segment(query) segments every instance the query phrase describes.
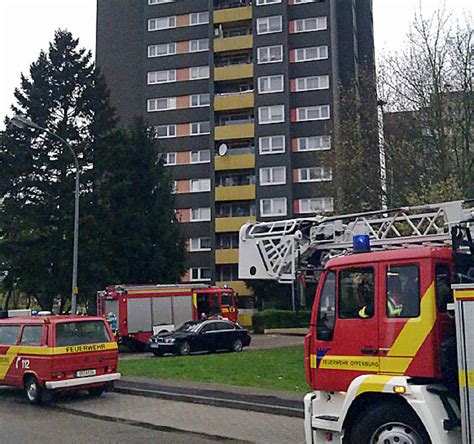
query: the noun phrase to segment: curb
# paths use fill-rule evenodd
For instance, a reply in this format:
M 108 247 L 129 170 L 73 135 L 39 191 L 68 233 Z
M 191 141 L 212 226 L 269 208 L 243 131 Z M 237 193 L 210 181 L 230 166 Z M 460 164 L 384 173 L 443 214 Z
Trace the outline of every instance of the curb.
M 299 408 L 268 403 L 245 400 L 240 400 L 221 398 L 214 396 L 198 395 L 187 393 L 177 393 L 170 391 L 132 387 L 121 384 L 120 387 L 116 385 L 113 391 L 122 394 L 139 396 L 183 402 L 193 403 L 213 406 L 265 413 L 276 415 L 300 418 L 304 418 L 304 411 L 303 406 Z

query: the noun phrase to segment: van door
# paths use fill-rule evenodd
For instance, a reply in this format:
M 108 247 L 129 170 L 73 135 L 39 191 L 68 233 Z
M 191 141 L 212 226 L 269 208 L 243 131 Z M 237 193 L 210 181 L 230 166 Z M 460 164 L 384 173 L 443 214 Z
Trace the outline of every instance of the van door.
M 0 384 L 13 385 L 16 379 L 16 374 L 17 372 L 13 364 L 15 355 L 9 352 L 11 348 L 17 345 L 21 328 L 21 325 L 0 325 Z
M 313 348 L 315 355 L 311 360 L 311 366 L 313 370 L 313 387 L 320 390 L 341 391 L 347 390 L 351 382 L 357 377 L 363 374 L 378 373 L 379 369 L 378 325 L 376 289 L 376 267 L 357 267 L 328 271 L 325 276 L 325 280 L 321 289 L 318 304 L 316 335 Z

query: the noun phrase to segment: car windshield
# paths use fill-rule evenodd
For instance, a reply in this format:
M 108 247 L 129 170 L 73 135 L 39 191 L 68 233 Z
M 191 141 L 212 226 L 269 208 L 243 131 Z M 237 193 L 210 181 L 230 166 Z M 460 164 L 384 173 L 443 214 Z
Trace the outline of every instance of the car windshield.
M 181 332 L 195 332 L 199 326 L 201 324 L 194 321 L 190 321 L 186 322 L 178 328 L 177 327 L 176 331 Z
M 83 321 L 79 322 L 58 323 L 56 326 L 56 346 L 70 346 L 77 345 L 94 344 L 111 342 L 112 340 L 109 335 L 105 325 L 103 321 Z

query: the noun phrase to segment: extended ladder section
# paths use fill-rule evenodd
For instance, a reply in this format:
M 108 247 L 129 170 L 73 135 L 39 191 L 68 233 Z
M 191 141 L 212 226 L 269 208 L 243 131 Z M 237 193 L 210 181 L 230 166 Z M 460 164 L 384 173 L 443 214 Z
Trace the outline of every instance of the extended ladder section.
M 438 247 L 451 245 L 451 228 L 474 218 L 474 207 L 468 206 L 474 201 L 454 201 L 443 203 L 328 217 L 319 216 L 281 221 L 248 223 L 241 228 L 239 243 L 239 279 L 268 279 L 286 283 L 294 282 L 298 270 L 317 265 L 331 257 L 352 253 L 353 237 L 357 235 L 369 235 L 372 250 L 426 246 Z

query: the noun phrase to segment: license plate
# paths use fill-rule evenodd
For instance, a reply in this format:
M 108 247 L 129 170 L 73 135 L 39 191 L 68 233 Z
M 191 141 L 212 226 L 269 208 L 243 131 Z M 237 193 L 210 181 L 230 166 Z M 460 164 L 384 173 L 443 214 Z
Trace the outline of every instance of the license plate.
M 94 376 L 96 375 L 96 371 L 94 368 L 93 370 L 89 370 L 77 371 L 76 373 L 76 377 L 80 378 L 85 377 Z
M 159 344 L 153 343 L 151 345 L 150 343 L 150 348 L 159 348 Z

